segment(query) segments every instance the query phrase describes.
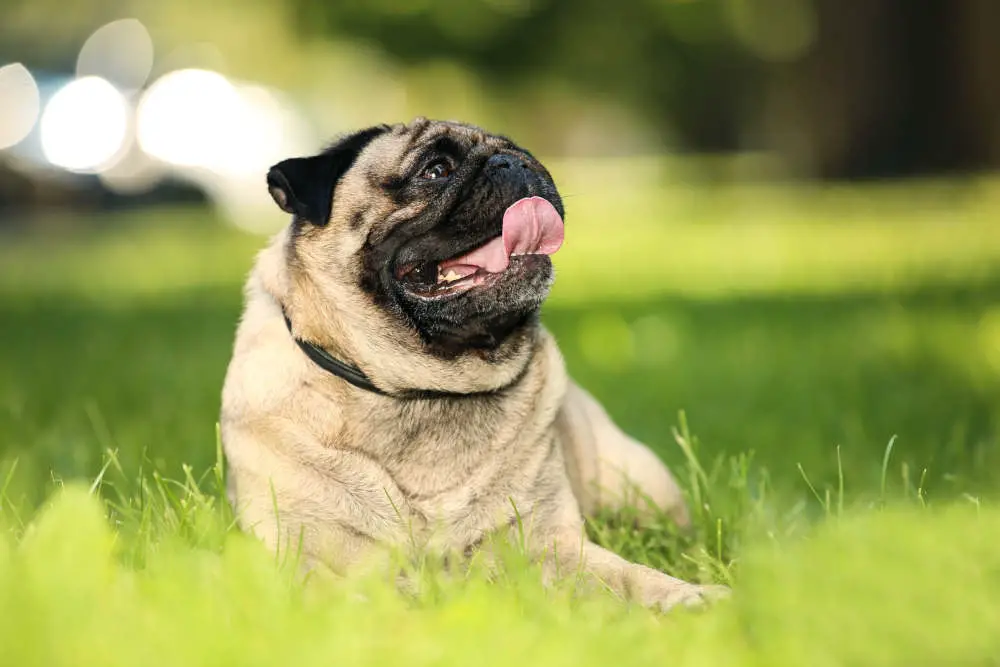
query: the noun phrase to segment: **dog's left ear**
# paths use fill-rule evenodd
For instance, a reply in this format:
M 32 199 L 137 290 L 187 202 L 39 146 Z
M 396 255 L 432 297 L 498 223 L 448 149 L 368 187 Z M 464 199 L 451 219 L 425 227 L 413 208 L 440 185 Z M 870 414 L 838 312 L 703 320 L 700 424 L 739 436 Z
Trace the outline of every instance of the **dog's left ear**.
M 285 212 L 293 215 L 299 220 L 320 226 L 326 225 L 330 218 L 335 187 L 340 178 L 349 170 L 360 153 L 373 139 L 389 130 L 388 126 L 381 125 L 356 132 L 338 141 L 319 155 L 287 159 L 271 167 L 267 175 L 268 190 L 277 205 Z

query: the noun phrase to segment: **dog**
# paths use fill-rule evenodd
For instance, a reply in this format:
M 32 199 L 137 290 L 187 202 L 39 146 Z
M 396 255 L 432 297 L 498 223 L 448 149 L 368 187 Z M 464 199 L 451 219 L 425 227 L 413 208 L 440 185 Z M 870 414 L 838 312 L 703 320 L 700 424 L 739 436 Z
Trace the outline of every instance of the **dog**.
M 540 324 L 539 311 L 555 278 L 550 256 L 563 244 L 564 207 L 551 175 L 533 155 L 509 139 L 469 124 L 420 118 L 406 124 L 378 125 L 349 134 L 313 156 L 284 159 L 266 174 L 269 193 L 291 221 L 258 256 L 245 288 L 245 302 L 223 388 L 220 429 L 227 465 L 227 492 L 242 528 L 274 550 L 296 548 L 304 565 L 345 573 L 385 547 L 413 545 L 443 553 L 478 554 L 489 537 L 529 524 L 526 547 L 548 576 L 581 571 L 625 598 L 659 610 L 698 604 L 726 593 L 722 587 L 696 585 L 624 559 L 586 539 L 583 516 L 638 501 L 686 526 L 690 519 L 680 490 L 667 467 L 646 447 L 621 431 L 592 396 L 569 378 L 554 337 Z

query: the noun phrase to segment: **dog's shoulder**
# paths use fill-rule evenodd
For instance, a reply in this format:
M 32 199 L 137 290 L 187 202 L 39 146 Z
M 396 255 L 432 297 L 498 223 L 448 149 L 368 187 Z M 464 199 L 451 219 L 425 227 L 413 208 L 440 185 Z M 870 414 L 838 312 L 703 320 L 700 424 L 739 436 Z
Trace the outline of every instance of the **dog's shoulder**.
M 249 419 L 280 412 L 283 405 L 289 404 L 302 389 L 305 370 L 301 353 L 288 332 L 279 305 L 262 283 L 259 264 L 251 274 L 247 282 L 244 308 L 237 330 L 223 389 L 222 408 L 224 417 Z

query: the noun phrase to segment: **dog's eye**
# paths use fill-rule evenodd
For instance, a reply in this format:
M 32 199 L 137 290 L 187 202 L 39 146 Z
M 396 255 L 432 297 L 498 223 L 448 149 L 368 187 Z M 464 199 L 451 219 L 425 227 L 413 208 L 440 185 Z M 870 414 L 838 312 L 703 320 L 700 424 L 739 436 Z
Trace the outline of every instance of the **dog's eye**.
M 420 176 L 426 180 L 435 180 L 448 177 L 452 172 L 452 166 L 445 160 L 436 160 L 426 167 Z

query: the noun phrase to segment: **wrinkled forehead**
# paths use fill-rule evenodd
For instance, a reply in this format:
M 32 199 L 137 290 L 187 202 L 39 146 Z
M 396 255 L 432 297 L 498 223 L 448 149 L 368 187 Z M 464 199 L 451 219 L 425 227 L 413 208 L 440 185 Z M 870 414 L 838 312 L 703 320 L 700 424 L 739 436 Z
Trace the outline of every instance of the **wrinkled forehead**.
M 433 121 L 420 118 L 409 123 L 396 125 L 388 132 L 374 139 L 359 156 L 355 164 L 359 171 L 363 171 L 373 179 L 388 178 L 407 172 L 417 162 L 434 152 L 452 154 L 457 158 L 473 152 L 492 153 L 501 150 L 521 150 L 512 141 L 505 137 L 492 134 L 474 125 L 456 122 Z

